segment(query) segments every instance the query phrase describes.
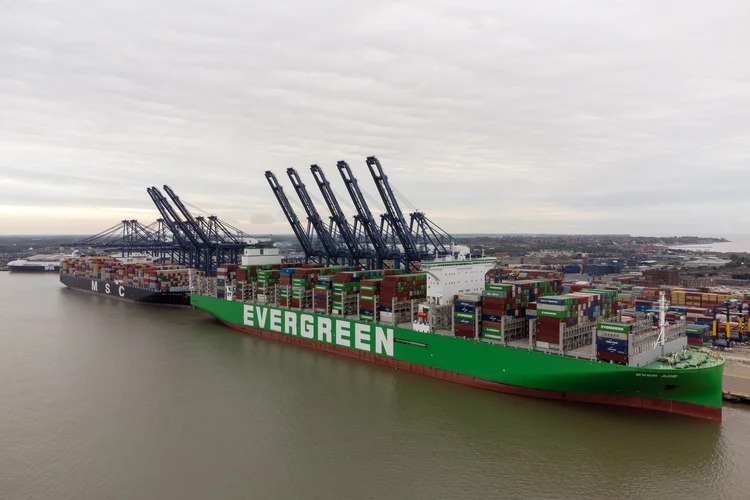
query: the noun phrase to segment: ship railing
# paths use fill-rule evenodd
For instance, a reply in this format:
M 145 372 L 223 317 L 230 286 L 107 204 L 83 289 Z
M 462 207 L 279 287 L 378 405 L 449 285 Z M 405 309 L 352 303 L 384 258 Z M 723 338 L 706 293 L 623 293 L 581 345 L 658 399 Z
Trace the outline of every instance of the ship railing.
M 595 333 L 596 321 L 592 321 L 586 320 L 574 326 L 566 328 L 563 328 L 561 337 L 562 339 L 561 346 L 563 354 L 576 349 L 592 345 Z
M 394 325 L 405 323 L 412 323 L 416 317 L 418 300 L 398 301 L 394 298 L 391 305 L 391 313 L 380 312 L 380 322 L 385 324 Z

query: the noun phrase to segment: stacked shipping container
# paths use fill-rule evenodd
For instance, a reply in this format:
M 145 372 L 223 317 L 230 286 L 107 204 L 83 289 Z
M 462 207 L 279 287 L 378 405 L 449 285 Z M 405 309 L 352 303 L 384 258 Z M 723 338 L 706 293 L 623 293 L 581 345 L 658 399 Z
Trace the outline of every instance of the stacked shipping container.
M 592 313 L 591 318 L 609 318 L 617 315 L 618 309 L 617 291 L 606 289 L 585 289 L 578 293 L 589 294 L 593 296 Z
M 550 344 L 550 348 L 559 348 L 561 328 L 576 326 L 580 321 L 591 319 L 594 313 L 593 308 L 593 296 L 589 294 L 580 294 L 573 293 L 562 295 L 541 297 L 537 300 L 536 313 L 537 318 L 536 333 L 536 341 Z
M 400 302 L 405 302 L 415 300 L 422 300 L 426 298 L 427 281 L 425 273 L 415 273 L 398 275 L 392 274 L 383 277 L 380 288 L 380 304 L 379 311 L 388 313 L 392 312 L 393 301 Z
M 481 333 L 482 337 L 497 340 L 502 339 L 502 316 L 522 317 L 527 316 L 527 308 L 539 297 L 559 293 L 561 286 L 560 280 L 520 280 L 506 283 L 487 283 L 482 294 L 482 306 Z
M 554 270 L 532 269 L 502 268 L 502 274 L 506 276 L 513 276 L 519 279 L 535 279 L 558 280 L 564 279 L 564 272 Z
M 606 361 L 628 365 L 629 341 L 632 325 L 621 323 L 598 322 L 596 330 L 596 358 L 601 361 Z
M 337 273 L 363 269 L 359 266 L 347 266 L 309 267 L 283 269 L 285 280 L 280 289 L 280 297 L 286 297 L 286 301 L 280 299 L 281 305 L 295 308 L 310 307 L 328 310 L 332 306 L 332 311 L 336 312 L 335 298 L 332 302 L 327 292 L 332 289 Z
M 689 345 L 701 346 L 704 342 L 709 340 L 712 334 L 712 330 L 709 326 L 705 325 L 692 324 L 687 326 L 686 330 L 687 340 Z
M 375 299 L 380 296 L 381 284 L 384 278 L 377 278 L 375 279 L 363 279 L 360 283 L 360 311 L 359 309 L 360 319 L 373 322 L 376 318 L 376 310 Z
M 226 298 L 226 287 L 233 281 L 237 279 L 237 271 L 239 270 L 239 266 L 235 264 L 225 264 L 224 266 L 217 268 L 217 298 Z
M 189 287 L 189 270 L 183 266 L 167 264 L 137 263 L 123 263 L 114 258 L 100 256 L 96 257 L 89 257 L 65 258 L 61 263 L 60 273 L 93 280 L 101 280 L 120 283 L 125 286 L 156 291 L 187 291 Z
M 477 326 L 481 319 L 477 317 L 478 309 L 482 307 L 482 294 L 460 294 L 454 302 L 454 335 L 458 337 L 471 338 L 476 338 Z

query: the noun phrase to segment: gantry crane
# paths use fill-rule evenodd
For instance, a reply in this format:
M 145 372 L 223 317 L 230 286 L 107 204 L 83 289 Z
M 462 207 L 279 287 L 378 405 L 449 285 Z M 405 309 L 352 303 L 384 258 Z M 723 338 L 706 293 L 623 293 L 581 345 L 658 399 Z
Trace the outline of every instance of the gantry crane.
M 412 264 L 421 261 L 425 256 L 418 249 L 417 244 L 409 226 L 407 224 L 394 193 L 378 159 L 374 155 L 366 158 L 367 164 L 387 212 L 386 215 L 390 224 L 403 248 L 405 259 L 404 265 L 408 271 Z
M 368 267 L 383 268 L 387 261 L 394 261 L 397 268 L 402 264 L 407 271 L 417 267 L 419 262 L 450 254 L 453 247 L 453 238 L 418 209 L 410 214 L 410 224 L 407 223 L 394 192 L 377 157 L 371 156 L 365 159 L 386 210 L 378 225 L 347 162 L 339 161 L 337 166 L 357 212 L 353 224 L 349 223 L 322 170 L 318 165 L 312 165 L 311 170 L 331 214 L 331 222 L 329 227 L 323 222 L 296 170 L 292 168 L 287 169 L 287 173 L 299 197 L 307 216 L 308 224 L 306 233 L 277 180 L 270 171 L 266 171 L 266 177 L 303 249 L 307 259 L 318 256 L 328 264 L 345 260 L 355 263 L 365 260 Z M 312 231 L 317 235 L 321 248 L 313 244 Z
M 308 232 L 303 228 L 301 223 L 286 195 L 282 187 L 279 183 L 274 173 L 269 170 L 265 172 L 265 176 L 274 194 L 282 209 L 287 220 L 291 226 L 299 242 L 302 247 L 306 262 L 320 263 L 324 253 L 315 248 L 311 234 L 310 227 L 308 223 Z
M 322 170 L 319 166 L 315 164 L 311 166 L 311 171 L 327 205 L 331 213 L 331 220 L 338 228 L 343 241 L 349 252 L 350 262 L 353 264 L 362 264 L 363 259 L 365 261 L 363 265 L 369 268 L 373 267 L 377 262 L 375 254 L 367 244 L 358 237 L 358 220 L 355 219 L 354 228 L 349 223 L 331 187 Z
M 164 227 L 163 219 L 159 219 L 155 222 L 147 226 L 134 219 L 120 221 L 122 222 L 101 232 L 70 244 L 74 247 L 82 247 L 106 249 L 110 251 L 120 252 L 124 255 L 130 255 L 134 252 L 142 252 L 159 259 L 170 260 L 177 262 L 184 257 L 183 250 L 175 240 L 171 237 L 171 233 L 162 231 Z
M 305 210 L 309 221 L 316 232 L 326 254 L 327 264 L 336 263 L 343 257 L 348 257 L 331 234 L 321 218 L 296 170 L 291 167 L 287 169 L 287 173 L 298 196 Z
M 160 191 L 155 187 L 149 187 L 147 191 L 162 216 L 165 223 L 186 254 L 187 262 L 183 262 L 191 267 L 209 270 L 209 265 L 207 247 L 201 243 L 193 233 L 181 219 Z
M 395 265 L 398 267 L 401 260 L 401 255 L 397 248 L 388 245 L 388 235 L 392 233 L 392 229 L 386 217 L 381 217 L 381 222 L 380 227 L 376 222 L 356 179 L 352 173 L 351 169 L 347 162 L 342 160 L 337 163 L 337 167 L 343 180 L 352 201 L 357 212 L 355 216 L 372 245 L 376 256 L 376 267 L 382 268 L 385 261 L 390 260 L 396 261 Z

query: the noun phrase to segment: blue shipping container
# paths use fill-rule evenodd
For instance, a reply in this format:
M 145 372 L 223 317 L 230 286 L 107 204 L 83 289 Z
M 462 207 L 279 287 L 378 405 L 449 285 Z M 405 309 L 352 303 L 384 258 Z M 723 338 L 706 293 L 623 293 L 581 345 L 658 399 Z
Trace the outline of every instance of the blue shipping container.
M 565 305 L 565 299 L 554 298 L 550 297 L 540 297 L 535 301 L 539 304 L 561 305 Z
M 597 337 L 597 346 L 601 345 L 624 346 L 626 349 L 628 345 L 628 340 L 623 340 L 605 337 Z
M 629 342 L 615 339 L 601 338 L 597 338 L 597 352 L 603 352 L 612 353 L 624 355 L 628 355 L 628 343 Z
M 500 322 L 502 321 L 502 316 L 490 315 L 484 314 L 483 313 L 482 318 L 483 321 Z

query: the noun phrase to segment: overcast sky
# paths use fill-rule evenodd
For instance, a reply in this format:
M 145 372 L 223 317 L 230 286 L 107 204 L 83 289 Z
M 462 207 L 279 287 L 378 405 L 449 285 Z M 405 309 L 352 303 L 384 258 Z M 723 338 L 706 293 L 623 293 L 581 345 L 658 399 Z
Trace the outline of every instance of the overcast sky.
M 168 184 L 185 200 L 254 234 L 292 233 L 263 175 L 273 169 L 292 200 L 296 198 L 284 170 L 295 166 L 318 201 L 322 199 L 308 168 L 313 162 L 321 165 L 338 193 L 346 194 L 335 161 L 347 159 L 364 189 L 378 197 L 364 159 L 377 155 L 397 191 L 450 232 L 550 232 L 658 234 L 743 233 L 750 205 L 750 3 L 745 0 L 697 1 L 583 0 L 561 1 L 374 1 L 130 0 L 126 2 L 0 0 L 0 233 L 95 233 L 129 217 L 150 224 L 157 216 L 145 187 Z

